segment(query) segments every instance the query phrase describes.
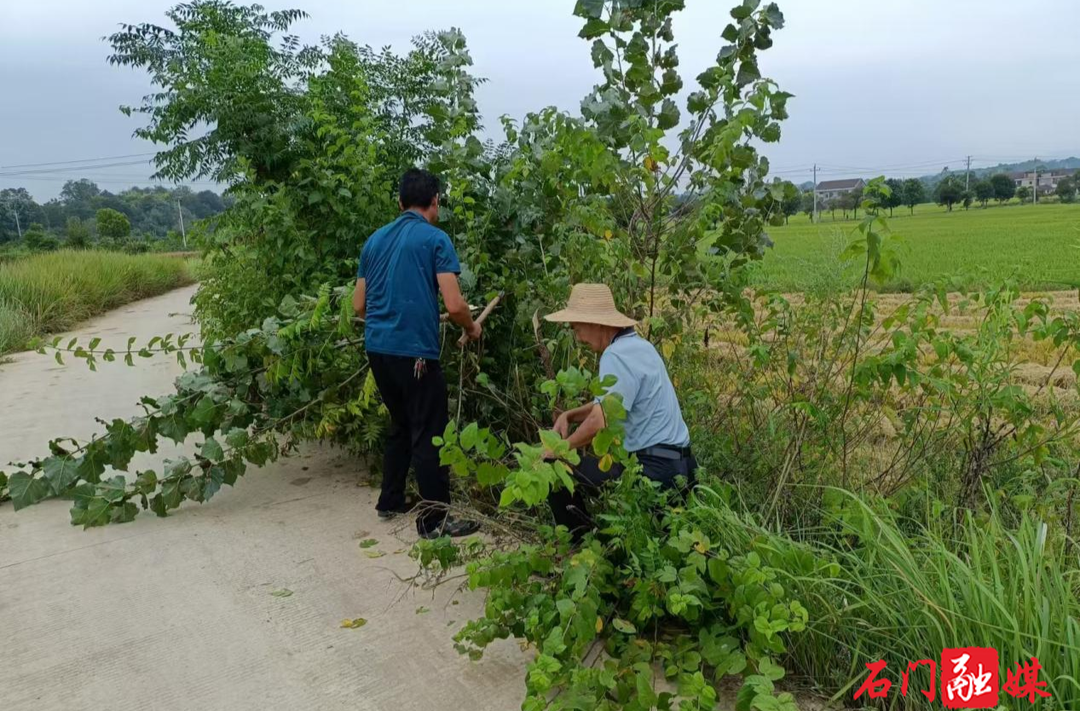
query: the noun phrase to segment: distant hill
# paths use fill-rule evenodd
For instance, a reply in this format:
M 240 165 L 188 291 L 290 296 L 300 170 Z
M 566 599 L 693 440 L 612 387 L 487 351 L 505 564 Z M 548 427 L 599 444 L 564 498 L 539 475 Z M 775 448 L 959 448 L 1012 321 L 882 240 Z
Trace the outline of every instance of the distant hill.
M 1036 166 L 1036 160 L 1028 160 L 1023 162 L 1011 163 L 1001 163 L 995 166 L 983 168 L 975 168 L 971 170 L 972 175 L 979 178 L 999 173 L 1021 172 L 1032 171 Z M 1080 157 L 1069 157 L 1060 159 L 1039 160 L 1037 166 L 1040 171 L 1067 169 L 1080 169 Z M 932 187 L 936 185 L 945 174 L 962 175 L 966 173 L 962 165 L 955 170 L 920 176 L 919 180 Z
M 998 173 L 1024 172 L 1034 170 L 1036 163 L 1033 159 L 1021 162 L 1013 163 L 1001 163 L 992 167 L 974 168 L 971 171 L 973 177 L 980 178 Z M 1060 159 L 1038 160 L 1038 167 L 1040 171 L 1068 169 L 1080 169 L 1080 157 L 1069 157 Z M 929 188 L 934 188 L 945 175 L 956 175 L 963 176 L 965 172 L 964 165 L 960 164 L 955 169 L 924 175 L 917 177 Z M 806 181 L 797 185 L 801 191 L 813 190 L 814 185 L 812 181 Z M 866 179 L 877 176 L 871 175 L 857 176 L 853 174 L 841 177 L 862 177 Z M 896 176 L 885 174 L 887 178 Z

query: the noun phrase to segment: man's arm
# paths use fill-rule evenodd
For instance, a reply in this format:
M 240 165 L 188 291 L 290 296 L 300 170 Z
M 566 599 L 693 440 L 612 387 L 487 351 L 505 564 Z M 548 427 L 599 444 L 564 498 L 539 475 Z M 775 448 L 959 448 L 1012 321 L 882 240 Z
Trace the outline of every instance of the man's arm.
M 569 437 L 565 437 L 572 449 L 580 449 L 590 444 L 595 436 L 606 424 L 603 408 L 599 403 L 591 403 L 576 410 L 587 409 L 587 413 L 581 421 L 580 425 Z
M 480 325 L 473 319 L 467 302 L 461 294 L 457 275 L 450 272 L 443 272 L 436 275 L 443 301 L 451 321 L 463 328 L 470 339 L 475 340 L 479 338 L 482 330 Z
M 358 317 L 365 318 L 366 314 L 366 280 L 363 278 L 358 278 L 354 289 L 353 300 L 353 308 Z
M 569 435 L 570 423 L 580 423 L 590 414 L 595 403 L 590 402 L 581 406 L 562 413 L 557 417 L 554 423 L 554 431 L 565 440 Z

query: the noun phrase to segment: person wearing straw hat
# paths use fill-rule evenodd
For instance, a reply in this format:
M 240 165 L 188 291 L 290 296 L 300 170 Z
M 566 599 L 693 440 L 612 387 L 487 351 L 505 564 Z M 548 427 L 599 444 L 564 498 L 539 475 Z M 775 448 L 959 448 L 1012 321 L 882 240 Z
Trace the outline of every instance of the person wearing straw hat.
M 683 419 L 678 399 L 664 363 L 654 346 L 636 334 L 634 320 L 618 311 L 611 292 L 607 285 L 582 283 L 573 286 L 566 309 L 545 316 L 546 321 L 570 324 L 578 341 L 600 354 L 599 375 L 603 378 L 612 374 L 617 380 L 608 392 L 619 395 L 626 410 L 623 444 L 627 451 L 636 455 L 645 475 L 666 487 L 674 487 L 678 476 L 692 484 L 696 465 L 690 446 L 689 431 Z M 581 489 L 592 489 L 622 474 L 622 468 L 617 465 L 603 473 L 595 457 L 583 456 L 575 474 L 579 484 L 572 495 L 564 490 L 553 492 L 549 500 L 557 523 L 565 526 L 578 537 L 593 525 L 587 513 Z M 602 406 L 599 399 L 558 415 L 553 429 L 575 449 L 585 448 L 606 424 Z

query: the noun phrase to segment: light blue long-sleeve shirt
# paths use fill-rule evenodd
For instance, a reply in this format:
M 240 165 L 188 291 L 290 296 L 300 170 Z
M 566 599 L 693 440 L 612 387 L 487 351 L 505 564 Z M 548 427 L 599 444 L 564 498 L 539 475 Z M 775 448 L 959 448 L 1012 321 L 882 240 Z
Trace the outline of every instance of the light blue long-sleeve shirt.
M 607 392 L 618 393 L 627 412 L 623 445 L 628 452 L 635 452 L 655 445 L 688 446 L 690 442 L 689 431 L 683 419 L 679 403 L 664 362 L 652 344 L 632 331 L 617 336 L 601 355 L 599 369 L 601 378 L 610 375 L 616 376 L 618 382 Z

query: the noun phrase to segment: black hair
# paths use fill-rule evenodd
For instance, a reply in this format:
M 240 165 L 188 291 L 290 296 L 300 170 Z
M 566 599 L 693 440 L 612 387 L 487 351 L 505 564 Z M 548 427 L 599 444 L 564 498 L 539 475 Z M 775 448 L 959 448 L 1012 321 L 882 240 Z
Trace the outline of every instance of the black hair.
M 407 209 L 414 207 L 425 208 L 429 207 L 439 193 L 440 187 L 438 178 L 433 174 L 427 171 L 413 168 L 405 172 L 401 179 L 399 190 L 399 196 L 402 208 Z

